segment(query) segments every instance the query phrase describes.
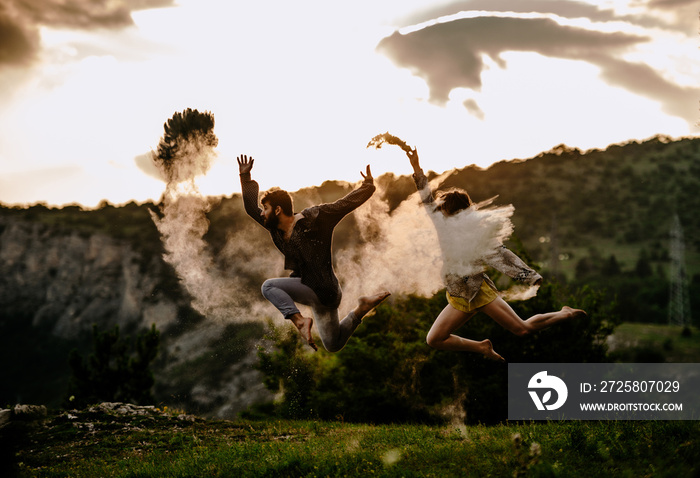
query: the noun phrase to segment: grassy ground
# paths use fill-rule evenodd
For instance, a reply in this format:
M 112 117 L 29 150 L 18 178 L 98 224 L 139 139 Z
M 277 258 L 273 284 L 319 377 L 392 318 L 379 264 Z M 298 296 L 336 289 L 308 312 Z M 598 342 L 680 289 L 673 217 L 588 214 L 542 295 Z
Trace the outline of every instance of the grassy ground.
M 153 409 L 144 416 L 130 416 L 99 410 L 54 414 L 24 433 L 17 455 L 20 477 L 77 477 L 304 476 L 404 476 L 408 477 L 483 476 L 696 476 L 700 469 L 700 422 L 559 422 L 467 427 L 408 425 L 381 426 L 309 421 L 211 421 Z
M 18 427 L 2 441 L 14 445 L 16 453 L 15 472 L 22 477 L 92 477 L 303 476 L 437 476 L 664 476 L 683 477 L 700 476 L 700 422 L 696 421 L 510 423 L 491 427 L 479 426 L 375 425 L 312 421 L 228 421 L 206 420 L 165 409 L 139 408 L 139 416 L 96 407 L 88 410 L 50 413 L 45 421 Z M 612 353 L 621 358 L 630 357 L 641 350 L 655 350 L 667 362 L 700 362 L 700 330 L 692 327 L 690 336 L 684 336 L 680 327 L 664 325 L 624 323 L 616 329 L 612 339 Z

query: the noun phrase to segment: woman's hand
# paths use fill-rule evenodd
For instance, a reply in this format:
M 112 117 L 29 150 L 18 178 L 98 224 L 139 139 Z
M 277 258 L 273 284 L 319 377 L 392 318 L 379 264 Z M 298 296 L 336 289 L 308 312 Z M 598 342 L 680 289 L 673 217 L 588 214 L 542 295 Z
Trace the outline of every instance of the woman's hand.
M 406 152 L 406 154 L 410 161 L 410 163 L 413 168 L 415 173 L 418 173 L 421 169 L 419 162 L 419 157 L 417 151 L 415 147 L 411 150 Z

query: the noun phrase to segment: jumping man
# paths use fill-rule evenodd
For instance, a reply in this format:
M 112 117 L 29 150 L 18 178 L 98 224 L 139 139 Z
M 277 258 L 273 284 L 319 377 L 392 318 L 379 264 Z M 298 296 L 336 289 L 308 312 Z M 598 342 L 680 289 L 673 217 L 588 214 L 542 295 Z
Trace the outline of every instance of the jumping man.
M 298 213 L 294 212 L 291 197 L 288 192 L 280 189 L 273 189 L 263 194 L 261 199 L 262 209 L 258 205 L 259 185 L 250 177 L 254 159 L 244 155 L 237 157 L 238 161 L 244 207 L 248 215 L 268 230 L 275 245 L 285 257 L 285 268 L 292 271 L 290 277 L 265 280 L 262 286 L 262 295 L 282 313 L 285 319 L 290 320 L 313 349 L 318 350 L 310 333 L 315 320 L 323 345 L 330 352 L 336 352 L 342 349 L 364 316 L 389 296 L 390 292 L 383 292 L 373 296 L 360 297 L 357 305 L 342 321 L 338 317 L 338 309 L 342 296 L 342 291 L 333 269 L 331 247 L 334 228 L 343 218 L 370 198 L 375 188 L 369 164 L 366 169 L 366 174 L 360 173 L 364 179 L 361 186 L 335 202 L 309 207 Z M 314 318 L 303 316 L 297 307 L 296 303 L 312 307 Z

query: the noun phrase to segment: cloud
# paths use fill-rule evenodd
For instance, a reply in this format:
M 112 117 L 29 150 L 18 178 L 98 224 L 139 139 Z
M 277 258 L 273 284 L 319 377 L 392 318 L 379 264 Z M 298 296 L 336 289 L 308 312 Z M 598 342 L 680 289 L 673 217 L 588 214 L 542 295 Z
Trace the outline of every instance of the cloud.
M 134 161 L 137 167 L 148 176 L 158 179 L 162 181 L 167 181 L 166 177 L 156 165 L 153 160 L 153 152 L 149 152 L 135 157 Z
M 0 66 L 13 65 L 27 65 L 35 59 L 39 43 L 39 35 L 38 30 L 40 26 L 86 30 L 101 28 L 110 29 L 119 29 L 133 25 L 131 11 L 172 5 L 173 0 L 122 0 L 110 1 L 76 0 L 6 0 L 0 8 Z
M 674 9 L 679 7 L 683 7 L 692 6 L 695 8 L 697 3 L 696 0 L 652 0 L 648 3 L 651 8 L 669 9 Z
M 14 9 L 20 19 L 31 25 L 44 25 L 68 28 L 95 28 L 100 27 L 107 28 L 122 27 L 132 24 L 130 12 L 123 2 L 99 2 L 80 0 L 69 0 L 68 2 L 39 0 L 28 0 L 24 1 L 12 1 L 9 6 Z
M 405 18 L 408 25 L 421 23 L 437 18 L 453 15 L 467 11 L 476 11 L 499 12 L 552 14 L 565 18 L 587 18 L 595 22 L 623 21 L 635 25 L 646 27 L 656 27 L 677 30 L 686 30 L 684 22 L 669 23 L 652 12 L 645 11 L 635 14 L 618 14 L 612 9 L 601 8 L 595 5 L 580 1 L 554 0 L 460 0 L 431 8 L 413 14 Z M 651 9 L 673 10 L 683 7 L 688 7 L 695 4 L 697 0 L 651 0 L 647 7 Z
M 601 75 L 610 84 L 619 85 L 632 92 L 661 102 L 663 110 L 670 115 L 682 118 L 690 124 L 697 123 L 697 100 L 700 95 L 700 88 L 681 87 L 666 80 L 656 71 L 644 64 L 630 63 L 603 56 L 596 63 L 603 68 Z
M 405 19 L 412 24 L 421 23 L 436 18 L 452 15 L 466 11 L 479 11 L 502 12 L 527 13 L 534 12 L 555 14 L 567 18 L 583 17 L 601 21 L 610 20 L 614 14 L 609 10 L 602 10 L 595 6 L 583 2 L 560 0 L 532 0 L 528 1 L 518 0 L 460 0 L 421 11 L 411 15 Z
M 481 86 L 481 73 L 484 68 L 482 55 L 486 54 L 502 66 L 506 66 L 499 55 L 506 51 L 537 52 L 546 56 L 568 59 L 588 60 L 594 55 L 598 56 L 604 51 L 619 50 L 647 40 L 648 38 L 620 33 L 605 33 L 560 25 L 552 19 L 543 18 L 477 17 L 460 19 L 427 27 L 407 34 L 396 32 L 379 43 L 377 49 L 394 60 L 400 66 L 410 69 L 426 80 L 430 89 L 431 100 L 441 104 L 446 102 L 452 89 L 462 87 L 478 90 Z
M 683 88 L 668 81 L 649 66 L 623 60 L 617 57 L 637 44 L 650 41 L 650 37 L 618 32 L 604 32 L 563 25 L 549 18 L 529 18 L 482 16 L 471 18 L 461 18 L 436 24 L 408 33 L 395 32 L 378 43 L 377 50 L 389 57 L 399 66 L 408 69 L 428 83 L 431 102 L 443 105 L 448 101 L 450 92 L 456 88 L 467 88 L 477 91 L 481 88 L 481 74 L 485 67 L 482 55 L 486 55 L 503 67 L 507 66 L 500 55 L 506 51 L 535 52 L 548 57 L 584 61 L 598 66 L 601 70 L 601 77 L 608 83 L 660 102 L 667 113 L 683 118 L 690 123 L 696 122 L 695 100 L 700 90 L 696 88 Z M 464 106 L 479 118 L 483 114 L 474 100 Z
M 670 13 L 675 18 L 675 22 L 677 29 L 684 32 L 689 35 L 697 35 L 697 29 L 698 7 L 696 0 L 651 0 L 646 6 L 653 11 L 653 15 L 658 16 L 659 11 L 663 13 Z
M 0 65 L 23 65 L 28 63 L 33 59 L 38 41 L 38 33 L 35 29 L 31 30 L 27 29 L 10 14 L 5 7 L 0 6 Z
M 464 107 L 474 116 L 481 120 L 485 119 L 485 115 L 483 111 L 474 99 L 468 99 L 463 102 Z

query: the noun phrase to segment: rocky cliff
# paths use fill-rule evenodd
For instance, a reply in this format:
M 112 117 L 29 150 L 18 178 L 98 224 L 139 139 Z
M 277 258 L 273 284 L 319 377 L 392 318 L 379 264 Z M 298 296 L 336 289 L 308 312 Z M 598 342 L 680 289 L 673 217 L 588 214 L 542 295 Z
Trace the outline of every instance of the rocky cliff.
M 3 362 L 12 364 L 2 374 L 0 400 L 9 404 L 19 400 L 34 402 L 41 400 L 52 406 L 59 405 L 68 378 L 67 351 L 74 347 L 88 352 L 93 325 L 102 330 L 118 326 L 123 334 L 134 334 L 154 324 L 161 332 L 161 350 L 154 366 L 157 400 L 163 404 L 184 407 L 208 416 L 232 417 L 252 403 L 269 397 L 255 368 L 255 345 L 263 334 L 263 326 L 258 324 L 211 322 L 190 308 L 190 298 L 180 285 L 173 269 L 163 260 L 157 243 L 149 247 L 105 233 L 48 221 L 52 215 L 50 209 L 38 220 L 27 214 L 0 214 L 0 330 L 4 331 L 2 353 Z M 226 348 L 235 348 L 236 353 L 226 353 Z
M 84 235 L 25 221 L 2 218 L 0 240 L 0 279 L 2 283 L 0 302 L 4 307 L 12 304 L 19 305 L 32 314 L 32 326 L 49 330 L 58 337 L 77 338 L 96 324 L 102 328 L 118 325 L 124 330 L 133 330 L 155 323 L 159 329 L 175 320 L 177 307 L 174 300 L 158 292 L 166 266 L 154 256 L 145 267 L 141 267 L 143 259 L 128 243 L 100 234 Z

